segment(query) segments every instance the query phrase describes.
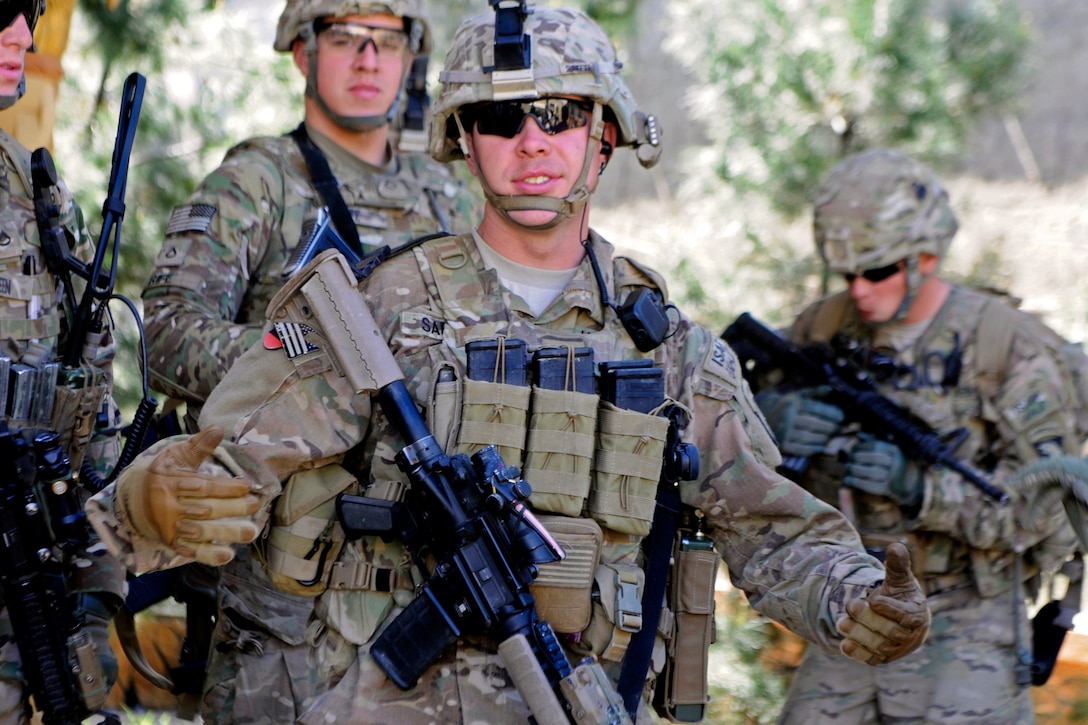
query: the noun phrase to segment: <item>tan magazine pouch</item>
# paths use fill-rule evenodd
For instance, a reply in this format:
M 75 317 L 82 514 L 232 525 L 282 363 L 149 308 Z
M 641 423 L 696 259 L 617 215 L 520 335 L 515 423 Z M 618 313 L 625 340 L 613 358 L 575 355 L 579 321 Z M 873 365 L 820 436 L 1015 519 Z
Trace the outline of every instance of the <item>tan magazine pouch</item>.
M 504 462 L 511 466 L 521 461 L 525 443 L 531 388 L 524 386 L 465 379 L 463 385 L 461 427 L 458 438 L 457 452 L 471 454 L 488 445 L 495 445 Z
M 591 594 L 600 554 L 603 536 L 600 526 L 592 519 L 542 515 L 538 519 L 563 548 L 567 556 L 561 561 L 539 565 L 539 573 L 530 590 L 534 598 L 539 615 L 557 632 L 567 634 L 581 632 L 589 625 L 592 611 Z
M 568 516 L 580 516 L 584 507 L 591 483 L 599 399 L 595 394 L 555 390 L 533 387 L 532 392 L 532 409 L 523 477 L 532 487 L 531 504 L 535 510 L 549 511 Z
M 597 450 L 595 460 L 595 477 L 588 503 L 590 514 L 605 527 L 624 533 L 643 536 L 649 533 L 655 507 L 656 493 L 662 467 L 662 458 L 669 426 L 668 418 L 619 408 L 606 401 L 602 401 L 599 409 Z
M 327 589 L 327 572 L 338 557 L 344 541 L 344 533 L 337 519 L 335 503 L 338 495 L 356 486 L 356 478 L 338 464 L 331 464 L 318 468 L 301 471 L 290 477 L 274 505 L 271 521 L 264 545 L 265 567 L 270 580 L 282 591 L 300 596 L 316 597 Z

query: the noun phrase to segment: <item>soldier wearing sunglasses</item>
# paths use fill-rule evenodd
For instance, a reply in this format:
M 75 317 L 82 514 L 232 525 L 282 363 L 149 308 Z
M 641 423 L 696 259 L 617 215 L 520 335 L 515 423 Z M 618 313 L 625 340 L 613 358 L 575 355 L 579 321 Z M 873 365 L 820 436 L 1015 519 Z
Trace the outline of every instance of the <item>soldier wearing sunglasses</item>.
M 906 541 L 933 616 L 933 631 L 922 647 L 898 661 L 874 669 L 809 648 L 793 680 L 780 722 L 789 724 L 832 723 L 851 725 L 881 722 L 1011 725 L 1033 722 L 1030 654 L 1032 638 L 1025 601 L 1039 573 L 1059 565 L 1075 541 L 1059 501 L 1036 498 L 1040 488 L 1016 490 L 1010 505 L 999 504 L 948 471 L 907 459 L 899 448 L 850 422 L 850 413 L 828 403 L 822 388 L 795 389 L 788 380 L 779 388 L 759 392 L 757 397 L 784 454 L 811 459 L 799 482 L 817 495 L 849 512 L 869 551 L 881 557 L 891 542 Z M 1003 490 L 1013 473 L 1035 459 L 1078 452 L 1070 394 L 1049 347 L 1057 337 L 1035 318 L 1013 308 L 1002 298 L 949 283 L 938 270 L 959 226 L 945 190 L 931 169 L 896 150 L 878 149 L 851 156 L 832 170 L 815 193 L 814 226 L 817 250 L 831 272 L 841 276 L 846 288 L 807 307 L 788 330 L 787 337 L 798 345 L 828 344 L 835 335 L 847 336 L 853 348 L 871 351 L 898 371 L 891 379 L 870 368 L 879 390 L 950 441 L 962 433 L 956 454 Z
M 623 680 L 624 703 L 639 723 L 650 722 L 650 692 L 698 683 L 682 702 L 688 720 L 702 717 L 710 616 L 704 611 L 688 657 L 667 688 L 650 657 L 625 671 L 632 634 L 646 626 L 651 653 L 657 632 L 671 629 L 667 613 L 655 627 L 661 598 L 644 608 L 641 543 L 650 529 L 667 425 L 657 411 L 672 399 L 683 440 L 697 446 L 701 462 L 678 491 L 700 525 L 701 566 L 689 583 L 709 604 L 718 559 L 756 607 L 827 649 L 871 663 L 894 660 L 919 645 L 928 628 L 928 614 L 905 551 L 893 549 L 886 568 L 866 553 L 843 516 L 773 471 L 780 459 L 727 345 L 669 304 L 661 275 L 634 260 L 615 255 L 612 245 L 589 228 L 590 199 L 615 148 L 628 147 L 649 167 L 662 151 L 656 120 L 640 111 L 622 77 L 615 49 L 600 27 L 579 10 L 535 6 L 516 33 L 499 34 L 495 11 L 463 22 L 447 56 L 431 136 L 432 155 L 439 161 L 464 159 L 486 193 L 485 215 L 474 232 L 422 241 L 381 264 L 370 277 L 336 295 L 336 309 L 349 319 L 366 304 L 401 369 L 408 392 L 445 450 L 470 453 L 486 443 L 502 444 L 506 463 L 521 468 L 533 491 L 529 504 L 569 549 L 565 566 L 538 580 L 533 594 L 539 615 L 551 624 L 569 662 L 595 657 L 614 682 Z M 140 456 L 115 485 L 92 503 L 91 518 L 126 561 L 170 564 L 199 558 L 220 564 L 234 555 L 256 567 L 283 572 L 282 557 L 258 557 L 286 525 L 299 480 L 326 480 L 329 495 L 356 487 L 370 497 L 402 501 L 407 486 L 402 434 L 371 397 L 354 393 L 333 346 L 334 327 L 305 314 L 294 284 L 271 305 L 269 334 L 239 359 L 204 407 L 198 436 L 172 439 Z M 327 691 L 278 717 L 305 723 L 526 723 L 530 712 L 497 648 L 502 632 L 469 630 L 425 663 L 418 680 L 402 690 L 371 655 L 373 643 L 419 599 L 428 563 L 412 557 L 397 533 L 345 541 L 326 568 L 306 575 L 318 603 L 303 636 Z M 661 392 L 632 400 L 611 394 L 593 364 L 581 375 L 589 350 L 594 361 L 661 375 Z M 287 696 L 265 690 L 265 706 L 281 708 Z M 451 618 L 474 608 L 465 600 L 448 611 Z M 560 361 L 560 375 L 544 374 L 547 359 Z M 525 46 L 505 54 L 504 36 Z M 337 521 L 329 509 L 311 527 Z M 481 582 L 496 576 L 490 569 L 478 571 Z M 323 288 L 314 276 L 304 288 Z M 624 721 L 620 708 L 607 721 Z
M 28 396 L 26 382 L 32 374 L 46 373 L 62 356 L 74 311 L 59 279 L 48 270 L 36 216 L 30 150 L 0 129 L 0 369 L 0 419 L 3 437 L 20 437 L 29 444 L 38 434 L 50 430 L 71 441 L 63 450 L 69 461 L 89 460 L 103 474 L 111 471 L 119 453 L 117 428 L 76 445 L 75 417 L 56 414 L 62 405 L 53 403 L 40 415 L 23 415 L 14 401 L 25 394 L 30 402 L 55 393 L 37 386 Z M 66 548 L 61 558 L 70 611 L 52 613 L 48 625 L 56 629 L 82 619 L 83 629 L 92 639 L 101 668 L 101 676 L 87 668 L 88 694 L 104 700 L 117 675 L 117 659 L 110 646 L 108 624 L 122 603 L 125 569 L 106 553 L 95 535 L 87 544 Z M 9 108 L 18 102 L 25 92 L 24 55 L 33 47 L 35 28 L 45 8 L 44 0 L 0 0 L 0 108 Z M 30 723 L 31 710 L 9 609 L 15 607 L 0 598 L 0 723 Z M 57 209 L 62 236 L 73 254 L 89 264 L 95 250 L 80 210 L 63 180 L 56 185 L 45 190 L 43 198 Z M 19 550 L 28 543 L 7 506 L 18 505 L 15 494 L 5 505 L 5 585 L 18 594 L 35 591 L 19 569 Z M 109 377 L 114 349 L 108 329 L 89 362 Z M 95 395 L 115 417 L 102 416 L 118 426 L 108 384 L 103 381 Z M 75 687 L 75 683 L 48 682 L 44 685 L 62 693 Z M 5 479 L 5 492 L 17 491 L 22 481 Z M 39 642 L 27 642 L 26 631 L 20 632 L 22 646 L 49 647 Z M 6 473 L 14 470 L 16 461 L 4 460 Z M 67 629 L 57 639 L 67 647 Z M 49 541 L 49 533 L 43 530 L 41 540 Z

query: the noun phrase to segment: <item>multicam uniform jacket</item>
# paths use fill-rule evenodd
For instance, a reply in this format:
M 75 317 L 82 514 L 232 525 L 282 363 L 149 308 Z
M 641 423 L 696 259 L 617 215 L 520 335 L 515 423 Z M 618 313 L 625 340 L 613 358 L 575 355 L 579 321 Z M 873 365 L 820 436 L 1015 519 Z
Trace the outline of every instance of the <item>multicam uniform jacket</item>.
M 324 203 L 315 189 L 304 158 L 292 136 L 249 139 L 230 150 L 220 167 L 206 178 L 186 203 L 173 210 L 164 243 L 143 294 L 149 350 L 149 370 L 154 388 L 198 407 L 238 357 L 260 339 L 264 311 L 270 299 L 284 283 L 283 267 L 301 238 L 304 224 L 313 221 Z M 310 128 L 307 133 L 326 158 L 355 224 L 365 252 L 386 244 L 392 247 L 415 237 L 442 230 L 466 231 L 479 219 L 474 198 L 446 167 L 421 154 L 397 153 L 388 168 L 375 167 L 358 159 Z
M 14 363 L 23 363 L 33 367 L 58 360 L 65 345 L 69 314 L 58 282 L 47 269 L 34 210 L 29 151 L 8 134 L 0 130 L 0 353 Z M 124 585 L 124 568 L 110 556 L 92 531 L 90 544 L 73 559 L 67 584 L 71 593 L 92 592 L 121 597 Z M 5 607 L 0 623 L 0 722 L 17 722 L 23 714 L 21 675 L 18 671 L 18 657 Z M 59 181 L 57 203 L 61 223 L 73 244 L 72 253 L 86 262 L 93 257 L 93 247 L 80 210 L 64 183 Z M 109 435 L 101 434 L 91 439 L 86 454 L 100 474 L 110 471 L 118 456 L 118 425 Z M 104 371 L 107 389 L 113 354 L 113 340 L 107 333 L 92 363 Z M 55 403 L 53 428 L 67 440 L 75 437 L 72 432 L 58 429 L 59 423 L 73 423 L 69 410 L 59 414 Z M 13 419 L 2 417 L 11 430 L 29 427 L 30 422 Z M 107 392 L 105 404 L 115 422 L 119 414 Z M 83 287 L 79 278 L 73 274 L 77 301 Z M 76 451 L 69 449 L 69 456 L 75 460 Z M 46 430 L 51 424 L 36 424 Z
M 701 452 L 701 477 L 683 485 L 682 498 L 705 514 L 707 531 L 728 567 L 732 582 L 746 591 L 754 607 L 833 652 L 841 639 L 834 626 L 845 602 L 883 579 L 883 568 L 863 551 L 855 533 L 840 514 L 774 472 L 780 457 L 743 381 L 734 354 L 720 339 L 680 315 L 673 334 L 649 356 L 666 371 L 666 394 L 692 413 L 682 436 Z M 441 442 L 453 449 L 458 439 L 458 415 L 443 416 L 441 397 L 449 380 L 464 381 L 466 341 L 503 335 L 527 341 L 529 348 L 558 344 L 591 345 L 598 361 L 643 357 L 601 298 L 589 261 L 584 261 L 567 287 L 541 315 L 534 317 L 523 300 L 501 287 L 495 272 L 484 267 L 472 234 L 429 242 L 384 264 L 360 288 L 404 373 L 406 384 Z M 363 494 L 387 498 L 397 496 L 407 482 L 393 460 L 405 443 L 370 398 L 356 396 L 322 344 L 322 330 L 309 330 L 300 355 L 289 356 L 273 336 L 245 353 L 209 400 L 200 425 L 223 425 L 228 435 L 213 464 L 246 476 L 264 502 L 258 521 L 274 530 L 285 480 L 339 462 L 358 477 Z M 418 578 L 400 543 L 366 537 L 344 546 L 337 566 L 368 574 L 355 577 L 355 587 L 330 588 L 320 596 L 307 638 L 315 649 L 310 662 L 334 687 L 308 704 L 300 721 L 325 722 L 507 722 L 528 716 L 489 640 L 467 637 L 430 668 L 415 688 L 402 693 L 379 671 L 365 649 L 377 630 L 410 601 Z M 139 571 L 184 563 L 174 551 L 147 542 L 127 527 L 108 490 L 92 502 L 90 516 L 126 563 Z M 636 287 L 664 288 L 657 274 L 614 254 L 611 244 L 592 234 L 611 299 L 621 299 Z M 601 564 L 638 567 L 640 533 L 620 516 L 613 529 L 605 525 Z M 253 545 L 238 566 L 251 567 L 267 553 Z M 153 448 L 134 464 L 137 470 L 158 450 Z M 592 617 L 608 616 L 597 604 Z

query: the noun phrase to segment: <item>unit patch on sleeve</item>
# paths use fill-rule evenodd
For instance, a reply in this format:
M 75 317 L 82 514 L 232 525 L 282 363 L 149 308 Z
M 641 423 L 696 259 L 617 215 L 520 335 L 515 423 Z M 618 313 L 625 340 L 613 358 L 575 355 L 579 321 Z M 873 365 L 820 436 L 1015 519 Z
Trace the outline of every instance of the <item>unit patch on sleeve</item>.
M 715 338 L 704 362 L 704 372 L 731 387 L 736 387 L 739 372 L 738 361 L 736 356 L 724 341 L 719 338 Z

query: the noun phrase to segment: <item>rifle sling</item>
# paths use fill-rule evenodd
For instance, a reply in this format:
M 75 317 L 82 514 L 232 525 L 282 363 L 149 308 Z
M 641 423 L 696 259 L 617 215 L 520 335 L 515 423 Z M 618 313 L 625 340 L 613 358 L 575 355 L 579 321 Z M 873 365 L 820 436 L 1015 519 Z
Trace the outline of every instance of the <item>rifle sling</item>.
M 617 685 L 617 690 L 633 722 L 637 720 L 637 713 L 651 661 L 667 584 L 677 518 L 680 512 L 681 501 L 672 483 L 659 481 L 654 517 L 648 537 L 650 541 L 645 564 L 645 582 L 642 603 L 643 622 L 641 628 L 633 634 L 622 662 Z
M 340 235 L 359 256 L 364 255 L 358 232 L 347 205 L 339 191 L 339 185 L 324 155 L 308 135 L 303 122 L 289 134 L 297 143 L 306 162 L 314 188 L 318 191 L 331 216 L 333 224 Z

